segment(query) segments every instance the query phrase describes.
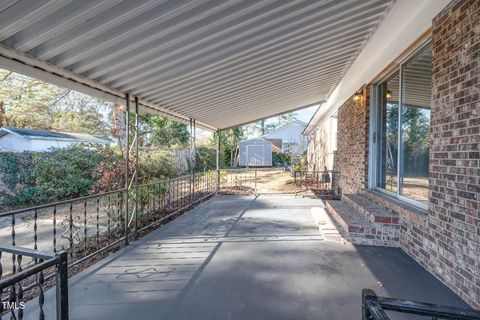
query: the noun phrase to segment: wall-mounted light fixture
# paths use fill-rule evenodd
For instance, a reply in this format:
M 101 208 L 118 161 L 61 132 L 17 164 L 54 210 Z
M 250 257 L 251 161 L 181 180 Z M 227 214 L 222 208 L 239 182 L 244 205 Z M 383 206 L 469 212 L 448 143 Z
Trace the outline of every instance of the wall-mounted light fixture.
M 353 96 L 353 100 L 356 101 L 360 101 L 363 95 L 363 92 L 361 91 L 357 91 Z
M 388 90 L 387 90 L 385 94 L 385 98 L 387 99 L 391 99 L 393 96 L 392 91 Z

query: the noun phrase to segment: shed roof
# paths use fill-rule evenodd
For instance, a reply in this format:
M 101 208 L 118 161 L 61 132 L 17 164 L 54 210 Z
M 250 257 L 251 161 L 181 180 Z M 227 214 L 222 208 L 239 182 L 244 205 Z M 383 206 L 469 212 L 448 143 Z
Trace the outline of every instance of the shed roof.
M 360 0 L 340 1 L 322 0 L 289 1 L 225 0 L 198 1 L 176 0 L 165 1 L 151 0 L 100 0 L 64 1 L 45 0 L 29 1 L 7 0 L 0 3 L 0 66 L 109 100 L 124 102 L 126 92 L 138 97 L 143 111 L 167 115 L 181 121 L 194 118 L 199 126 L 213 130 L 230 127 L 320 103 L 326 99 L 344 75 L 391 6 L 394 0 Z
M 272 144 L 272 142 L 267 140 L 256 138 L 251 138 L 253 139 L 249 139 L 240 141 L 240 144 L 243 144 L 251 142 L 260 142 L 268 144 Z
M 0 137 L 4 136 L 8 134 L 12 134 L 18 136 L 28 139 L 58 140 L 82 142 L 101 143 L 110 143 L 115 142 L 107 136 L 99 135 L 61 132 L 45 130 L 41 130 L 21 128 L 2 127 L 0 130 Z

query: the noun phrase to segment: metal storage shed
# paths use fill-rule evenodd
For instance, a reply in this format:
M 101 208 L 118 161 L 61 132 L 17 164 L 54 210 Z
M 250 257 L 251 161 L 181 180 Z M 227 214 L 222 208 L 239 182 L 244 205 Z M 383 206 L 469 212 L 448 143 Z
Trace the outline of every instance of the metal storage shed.
M 239 165 L 244 167 L 251 166 L 272 166 L 272 142 L 260 139 L 251 139 L 240 142 L 239 148 L 240 150 Z

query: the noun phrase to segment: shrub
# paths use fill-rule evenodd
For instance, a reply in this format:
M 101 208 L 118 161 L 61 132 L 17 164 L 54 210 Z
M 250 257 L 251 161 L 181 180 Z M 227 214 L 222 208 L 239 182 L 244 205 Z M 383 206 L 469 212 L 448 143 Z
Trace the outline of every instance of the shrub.
M 95 193 L 102 192 L 119 189 L 125 187 L 121 184 L 123 181 L 125 172 L 123 166 L 123 157 L 122 150 L 117 146 L 112 147 L 99 147 L 96 151 L 102 153 L 103 158 L 98 164 L 96 168 L 98 179 L 94 183 L 91 193 Z
M 32 174 L 33 164 L 32 166 L 33 159 L 32 154 L 27 152 L 21 153 L 8 153 L 0 153 L 0 203 L 5 204 L 9 202 L 11 197 L 26 183 L 32 183 Z
M 12 188 L 12 193 L 7 196 L 2 196 L 2 205 L 17 206 L 36 205 L 56 201 L 84 196 L 88 195 L 94 185 L 95 181 L 99 180 L 101 173 L 97 171 L 97 166 L 106 159 L 103 151 L 99 149 L 92 149 L 85 145 L 78 145 L 65 148 L 54 148 L 47 152 L 26 152 L 18 154 L 1 153 L 1 159 L 3 176 L 2 180 Z
M 124 171 L 122 150 L 118 147 L 112 147 L 78 145 L 65 148 L 55 148 L 47 152 L 0 153 L 0 205 L 9 206 L 30 206 L 80 197 L 90 194 L 123 188 Z M 177 164 L 178 159 L 174 152 L 159 150 L 141 154 L 139 161 L 139 177 L 144 178 L 142 182 L 146 182 L 174 177 L 180 175 L 180 170 Z M 132 156 L 129 164 L 133 168 L 135 160 Z M 164 193 L 164 189 L 157 192 Z
M 291 157 L 291 155 L 286 153 L 280 153 L 273 151 L 272 154 L 272 163 L 274 166 L 277 165 L 290 165 L 292 160 Z
M 177 164 L 177 158 L 174 152 L 162 150 L 158 150 L 156 151 L 151 151 L 140 155 L 139 162 L 140 176 L 144 182 L 158 179 L 175 177 L 180 173 Z
M 196 150 L 196 158 L 195 169 L 201 171 L 203 171 L 212 170 L 216 168 L 216 150 L 211 148 L 203 147 L 198 147 Z
M 35 187 L 40 187 L 37 191 L 43 190 L 48 196 L 40 198 L 48 198 L 53 201 L 84 196 L 88 195 L 90 190 L 93 186 L 95 181 L 99 178 L 99 174 L 96 169 L 99 164 L 104 160 L 104 154 L 95 150 L 89 149 L 84 146 L 80 145 L 66 148 L 53 148 L 51 152 L 34 154 L 34 162 L 33 175 L 35 179 Z M 39 203 L 34 196 L 28 204 Z

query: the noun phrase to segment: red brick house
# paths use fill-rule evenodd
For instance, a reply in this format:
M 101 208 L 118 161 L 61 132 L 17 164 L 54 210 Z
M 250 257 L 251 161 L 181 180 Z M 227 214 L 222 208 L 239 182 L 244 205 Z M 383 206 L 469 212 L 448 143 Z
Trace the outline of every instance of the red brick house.
M 395 12 L 385 19 L 337 88 L 320 108 L 305 131 L 309 139 L 308 157 L 310 169 L 324 167 L 319 161 L 325 135 L 319 134 L 335 115 L 339 129 L 328 134 L 336 135 L 336 149 L 332 169 L 340 171 L 341 175 L 338 185 L 342 195 L 341 201 L 328 201 L 327 210 L 352 243 L 399 247 L 474 307 L 480 308 L 480 86 L 480 0 L 456 0 L 437 11 L 429 25 L 416 24 L 413 16 L 410 25 L 395 30 Z M 418 37 L 402 38 L 410 27 L 418 29 Z

